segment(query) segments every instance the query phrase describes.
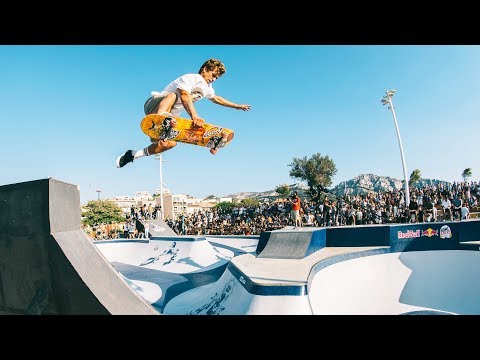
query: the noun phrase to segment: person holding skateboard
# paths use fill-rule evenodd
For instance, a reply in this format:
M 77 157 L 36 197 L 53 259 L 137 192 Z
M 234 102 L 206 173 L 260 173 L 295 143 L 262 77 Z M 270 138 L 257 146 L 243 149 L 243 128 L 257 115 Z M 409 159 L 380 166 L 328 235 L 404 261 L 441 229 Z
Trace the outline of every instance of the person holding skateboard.
M 201 126 L 205 123 L 204 119 L 200 117 L 195 108 L 194 103 L 205 97 L 216 104 L 240 110 L 247 111 L 251 110 L 251 105 L 245 104 L 237 104 L 222 97 L 215 94 L 212 83 L 227 71 L 223 63 L 217 59 L 211 58 L 203 63 L 197 74 L 191 73 L 183 75 L 174 80 L 170 83 L 160 92 L 152 91 L 150 96 L 144 104 L 144 111 L 146 115 L 153 114 L 168 115 L 173 117 L 178 116 L 185 110 L 192 120 L 195 126 Z M 173 140 L 167 140 L 150 138 L 151 144 L 144 148 L 136 151 L 128 150 L 116 158 L 116 166 L 120 168 L 140 157 L 152 155 L 166 151 L 176 146 L 177 142 Z M 175 127 L 175 121 L 173 118 L 170 126 Z M 211 149 L 211 154 L 216 154 L 217 149 Z

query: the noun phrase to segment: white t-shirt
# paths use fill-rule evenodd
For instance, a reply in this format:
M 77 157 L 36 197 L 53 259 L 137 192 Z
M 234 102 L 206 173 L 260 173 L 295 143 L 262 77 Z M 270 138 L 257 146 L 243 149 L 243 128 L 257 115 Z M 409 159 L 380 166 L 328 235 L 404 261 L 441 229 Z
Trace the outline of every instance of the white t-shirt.
M 150 92 L 152 96 L 164 96 L 169 93 L 176 92 L 178 96 L 176 101 L 171 110 L 172 115 L 179 116 L 184 109 L 180 97 L 179 89 L 189 92 L 191 94 L 193 102 L 195 102 L 205 97 L 209 100 L 215 96 L 215 92 L 212 86 L 206 82 L 204 78 L 199 74 L 186 74 L 179 77 L 166 86 L 161 92 L 154 91 Z
M 451 203 L 449 199 L 445 199 L 447 200 L 442 200 L 442 206 L 444 209 L 449 208 L 451 208 Z

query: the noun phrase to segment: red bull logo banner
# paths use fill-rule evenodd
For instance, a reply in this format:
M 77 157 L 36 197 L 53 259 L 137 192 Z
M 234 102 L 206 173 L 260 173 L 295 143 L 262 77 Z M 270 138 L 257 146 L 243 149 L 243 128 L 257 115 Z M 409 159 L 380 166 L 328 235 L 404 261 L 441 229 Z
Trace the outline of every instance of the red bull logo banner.
M 430 237 L 435 236 L 439 236 L 439 231 L 437 230 L 431 229 L 433 228 L 429 228 L 425 230 L 422 230 L 422 236 Z
M 432 223 L 413 223 L 402 225 L 394 225 L 390 227 L 390 248 L 392 252 L 401 251 L 415 251 L 456 249 L 458 246 L 459 231 L 460 224 L 452 223 Z
M 440 228 L 440 238 L 443 239 L 448 238 L 452 238 L 452 232 L 449 226 L 447 225 L 445 225 Z
M 407 239 L 425 237 L 431 238 L 434 237 L 438 237 L 442 239 L 448 239 L 452 238 L 452 231 L 448 225 L 444 225 L 439 229 L 435 229 L 430 227 L 424 230 L 420 229 L 412 230 L 413 229 L 408 229 L 404 231 L 397 231 L 397 239 Z
M 398 231 L 398 239 L 405 239 L 412 238 L 416 238 L 421 236 L 421 230 L 414 230 L 416 231 L 410 230 L 405 231 L 407 232 Z

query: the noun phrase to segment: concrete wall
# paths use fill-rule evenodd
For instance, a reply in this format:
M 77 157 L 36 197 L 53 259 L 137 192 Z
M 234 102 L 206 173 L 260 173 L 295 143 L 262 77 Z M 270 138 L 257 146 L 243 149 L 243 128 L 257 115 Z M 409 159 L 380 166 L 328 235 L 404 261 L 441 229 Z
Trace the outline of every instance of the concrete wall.
M 4 186 L 0 186 L 0 312 L 15 314 L 157 314 L 154 309 L 132 290 L 86 235 L 80 229 L 80 196 L 77 186 L 49 178 Z

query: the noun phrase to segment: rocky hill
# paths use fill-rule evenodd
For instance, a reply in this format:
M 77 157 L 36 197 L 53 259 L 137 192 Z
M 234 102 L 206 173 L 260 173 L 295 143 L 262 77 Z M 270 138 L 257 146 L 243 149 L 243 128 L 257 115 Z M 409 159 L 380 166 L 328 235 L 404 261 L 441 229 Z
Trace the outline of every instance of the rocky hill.
M 338 196 L 340 196 L 346 193 L 355 195 L 360 194 L 365 194 L 369 192 L 380 192 L 378 191 L 389 192 L 397 191 L 404 188 L 403 181 L 394 178 L 375 175 L 373 174 L 362 174 L 348 181 L 339 184 L 330 190 L 330 191 Z M 421 179 L 415 183 L 415 187 L 418 188 L 435 185 L 443 184 L 445 185 L 450 183 L 445 181 L 434 179 Z
M 387 191 L 392 192 L 403 188 L 403 181 L 390 177 L 380 176 L 372 174 L 361 174 L 354 178 L 345 182 L 342 182 L 329 190 L 329 191 L 337 196 L 341 196 L 347 193 L 355 195 L 358 194 L 365 194 L 371 191 L 376 192 L 381 191 L 385 192 Z M 240 192 L 235 194 L 227 195 L 227 197 L 232 197 L 234 201 L 240 201 L 246 198 L 256 198 L 261 202 L 268 201 L 272 201 L 278 198 L 278 194 L 273 190 L 270 190 L 262 192 Z M 420 179 L 415 185 L 415 187 L 422 187 L 429 185 L 449 184 L 449 182 L 435 179 Z M 290 185 L 289 185 L 292 192 L 297 191 L 301 197 L 306 197 L 305 193 L 306 185 L 295 183 Z
M 241 192 L 225 196 L 230 197 L 235 201 L 240 201 L 246 198 L 253 198 L 257 199 L 261 202 L 269 201 L 270 202 L 276 200 L 279 196 L 277 192 L 273 190 L 270 190 L 262 192 Z M 302 197 L 306 197 L 305 192 L 306 186 L 302 184 L 298 184 L 294 183 L 289 185 L 291 192 L 297 192 Z

